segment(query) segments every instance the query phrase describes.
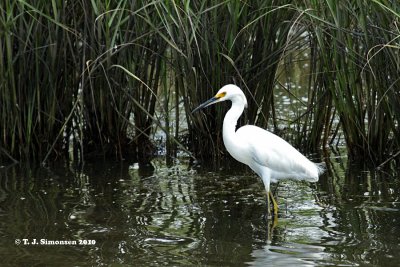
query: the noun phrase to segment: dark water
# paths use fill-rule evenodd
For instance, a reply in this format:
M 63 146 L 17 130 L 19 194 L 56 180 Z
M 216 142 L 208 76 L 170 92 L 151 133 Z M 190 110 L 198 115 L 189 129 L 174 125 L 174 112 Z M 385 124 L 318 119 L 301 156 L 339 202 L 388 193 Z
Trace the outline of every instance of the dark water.
M 169 169 L 156 159 L 154 171 L 141 170 L 127 164 L 113 163 L 86 164 L 81 172 L 69 167 L 35 168 L 17 166 L 0 168 L 0 244 L 1 266 L 188 266 L 192 265 L 213 266 L 333 266 L 399 266 L 398 259 L 400 252 L 400 183 L 399 172 L 391 169 L 372 171 L 356 166 L 348 166 L 339 158 L 328 162 L 328 172 L 315 184 L 288 181 L 278 186 L 279 217 L 277 222 L 268 222 L 262 217 L 265 212 L 265 197 L 261 181 L 251 173 L 239 173 L 231 170 L 217 172 L 193 171 L 183 162 Z

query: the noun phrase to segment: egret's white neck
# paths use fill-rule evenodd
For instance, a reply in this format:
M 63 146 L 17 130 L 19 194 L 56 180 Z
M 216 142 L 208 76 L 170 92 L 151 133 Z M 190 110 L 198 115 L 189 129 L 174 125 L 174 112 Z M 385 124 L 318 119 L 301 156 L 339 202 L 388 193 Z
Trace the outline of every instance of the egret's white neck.
M 235 132 L 235 128 L 237 124 L 237 122 L 239 118 L 242 114 L 244 110 L 244 105 L 239 103 L 232 102 L 232 106 L 231 107 L 226 114 L 223 123 L 223 128 L 224 132 L 226 131 L 231 132 Z
M 244 108 L 244 103 L 242 103 L 232 100 L 232 105 L 228 112 L 226 114 L 223 123 L 223 139 L 226 147 L 230 146 L 226 144 L 228 143 L 232 143 L 234 145 L 238 142 L 235 140 L 235 136 L 237 121 L 243 112 Z M 228 152 L 232 153 L 228 149 Z

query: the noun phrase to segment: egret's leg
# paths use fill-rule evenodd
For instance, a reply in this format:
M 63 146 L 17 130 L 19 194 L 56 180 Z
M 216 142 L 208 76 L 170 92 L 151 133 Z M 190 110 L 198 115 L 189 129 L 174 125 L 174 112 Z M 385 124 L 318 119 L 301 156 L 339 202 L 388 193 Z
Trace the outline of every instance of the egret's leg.
M 269 199 L 270 198 L 272 202 L 273 206 L 274 217 L 275 216 L 277 216 L 278 212 L 278 206 L 276 201 L 271 191 L 269 191 L 269 196 L 267 198 Z
M 267 194 L 267 217 L 268 219 L 271 215 L 271 212 L 270 207 L 271 209 L 270 204 L 270 199 L 269 195 L 270 191 L 268 191 Z

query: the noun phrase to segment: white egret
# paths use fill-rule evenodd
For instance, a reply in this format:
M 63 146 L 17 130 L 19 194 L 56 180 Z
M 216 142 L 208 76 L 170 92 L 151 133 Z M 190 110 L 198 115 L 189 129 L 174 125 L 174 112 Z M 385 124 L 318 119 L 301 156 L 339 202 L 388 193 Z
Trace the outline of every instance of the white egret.
M 229 100 L 232 102 L 232 106 L 226 114 L 223 123 L 223 141 L 226 148 L 230 155 L 238 161 L 247 165 L 257 174 L 261 177 L 267 194 L 268 217 L 271 215 L 270 206 L 270 198 L 273 204 L 274 215 L 277 216 L 278 206 L 270 190 L 270 182 L 276 182 L 281 179 L 285 179 L 304 180 L 312 182 L 318 181 L 320 175 L 324 169 L 321 164 L 313 163 L 287 142 L 273 133 L 253 125 L 246 125 L 236 130 L 237 121 L 247 106 L 247 100 L 241 89 L 235 85 L 230 84 L 222 87 L 215 96 L 194 109 L 193 112 L 219 102 Z

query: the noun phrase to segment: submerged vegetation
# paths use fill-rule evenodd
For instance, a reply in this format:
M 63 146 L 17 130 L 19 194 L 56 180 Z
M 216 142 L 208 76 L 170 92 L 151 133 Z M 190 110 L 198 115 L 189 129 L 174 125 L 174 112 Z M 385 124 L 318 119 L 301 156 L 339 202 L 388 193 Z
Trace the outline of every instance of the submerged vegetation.
M 104 156 L 119 159 L 132 157 L 141 163 L 147 163 L 156 152 L 154 130 L 161 129 L 165 137 L 165 148 L 168 159 L 176 157 L 178 151 L 191 151 L 197 158 L 218 162 L 225 155 L 221 136 L 222 120 L 226 107 L 212 107 L 203 113 L 191 114 L 192 109 L 215 93 L 225 83 L 236 83 L 243 89 L 249 101 L 249 106 L 240 123 L 258 124 L 288 139 L 298 148 L 308 151 L 317 151 L 335 143 L 343 135 L 351 159 L 367 160 L 376 165 L 400 159 L 400 83 L 398 75 L 400 71 L 399 40 L 400 5 L 395 1 L 364 0 L 346 1 L 275 1 L 116 1 L 41 1 L 5 0 L 0 7 L 0 161 L 17 161 L 34 160 L 42 162 L 63 158 L 81 161 L 90 157 Z M 276 91 L 284 92 L 289 98 L 297 101 L 299 108 L 290 118 L 280 116 Z M 301 59 L 306 63 L 301 75 L 307 80 L 307 87 L 300 92 L 293 90 L 294 77 L 292 67 L 304 52 L 309 56 Z M 185 133 L 180 131 L 182 120 L 187 125 Z

